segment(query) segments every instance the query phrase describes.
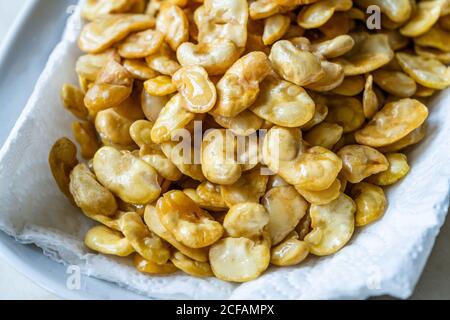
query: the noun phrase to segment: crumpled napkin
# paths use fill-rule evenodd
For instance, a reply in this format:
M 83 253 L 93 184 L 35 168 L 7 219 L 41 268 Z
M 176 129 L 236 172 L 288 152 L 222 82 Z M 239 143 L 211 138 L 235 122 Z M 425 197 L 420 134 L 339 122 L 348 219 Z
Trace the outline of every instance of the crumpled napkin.
M 50 173 L 47 161 L 48 152 L 55 141 L 62 136 L 72 137 L 70 126 L 73 117 L 62 108 L 59 95 L 61 85 L 66 82 L 77 83 L 74 69 L 77 57 L 81 54 L 75 42 L 82 24 L 79 7 L 70 18 L 62 40 L 50 57 L 32 95 L 6 143 L 0 151 L 0 229 L 22 243 L 34 243 L 53 259 L 59 262 L 79 266 L 83 273 L 115 283 L 123 287 L 153 298 L 224 299 L 332 299 L 351 298 L 362 299 L 372 296 L 386 294 L 405 299 L 411 294 L 423 268 L 447 212 L 449 201 L 450 169 L 450 91 L 443 92 L 430 103 L 429 128 L 427 138 L 408 153 L 412 171 L 402 182 L 387 191 L 389 207 L 382 220 L 356 232 L 352 240 L 343 250 L 332 256 L 320 258 L 309 258 L 307 262 L 299 266 L 287 268 L 272 268 L 255 281 L 239 285 L 227 283 L 213 278 L 201 279 L 181 274 L 162 277 L 155 277 L 144 275 L 135 270 L 129 260 L 94 254 L 83 245 L 84 234 L 93 223 L 83 216 L 82 212 L 73 208 L 57 188 Z

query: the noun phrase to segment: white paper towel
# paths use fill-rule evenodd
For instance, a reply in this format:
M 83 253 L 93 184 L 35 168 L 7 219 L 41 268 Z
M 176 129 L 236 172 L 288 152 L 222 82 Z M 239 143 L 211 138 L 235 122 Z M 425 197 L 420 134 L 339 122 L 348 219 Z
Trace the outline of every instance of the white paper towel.
M 310 258 L 300 266 L 288 268 L 272 268 L 257 280 L 240 285 L 229 284 L 213 278 L 200 279 L 180 274 L 163 277 L 152 277 L 137 272 L 127 259 L 115 258 L 91 253 L 83 244 L 82 240 L 86 231 L 93 223 L 83 216 L 79 210 L 73 208 L 57 188 L 50 173 L 47 161 L 48 152 L 55 140 L 63 136 L 71 137 L 70 125 L 74 118 L 62 108 L 59 96 L 61 85 L 66 82 L 77 83 L 74 69 L 77 57 L 81 54 L 75 42 L 82 24 L 78 9 L 70 19 L 62 41 L 54 50 L 25 109 L 0 153 L 0 229 L 23 243 L 34 243 L 57 262 L 81 266 L 83 273 L 109 281 L 153 298 L 231 299 L 316 299 L 363 298 L 384 294 L 405 298 L 411 294 L 423 268 L 448 209 L 450 181 L 450 91 L 443 92 L 430 103 L 429 128 L 427 138 L 408 153 L 412 171 L 402 182 L 387 191 L 389 206 L 385 216 L 382 220 L 356 232 L 351 242 L 342 250 L 333 256 L 321 258 Z

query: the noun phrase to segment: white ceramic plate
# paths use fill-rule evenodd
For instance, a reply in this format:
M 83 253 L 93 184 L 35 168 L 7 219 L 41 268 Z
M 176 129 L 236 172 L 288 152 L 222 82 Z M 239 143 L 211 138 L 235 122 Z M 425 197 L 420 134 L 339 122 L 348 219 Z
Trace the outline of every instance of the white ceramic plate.
M 45 65 L 51 52 L 60 39 L 68 16 L 71 12 L 71 5 L 76 4 L 77 0 L 30 0 L 23 9 L 6 37 L 0 50 L 0 106 L 0 117 L 1 121 L 0 132 L 0 147 L 4 143 L 32 92 L 37 80 Z M 17 270 L 42 287 L 62 298 L 69 299 L 142 299 L 143 297 L 110 283 L 90 277 L 82 276 L 81 290 L 73 291 L 66 288 L 67 275 L 65 266 L 54 261 L 42 254 L 42 250 L 32 245 L 23 245 L 18 243 L 12 238 L 0 232 L 0 256 L 11 264 Z

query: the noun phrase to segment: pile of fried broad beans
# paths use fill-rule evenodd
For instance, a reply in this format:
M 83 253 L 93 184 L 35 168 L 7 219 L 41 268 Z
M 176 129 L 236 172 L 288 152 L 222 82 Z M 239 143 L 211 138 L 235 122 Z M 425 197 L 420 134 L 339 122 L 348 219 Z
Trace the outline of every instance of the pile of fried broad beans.
M 300 265 L 309 255 L 326 256 L 339 251 L 350 241 L 355 230 L 381 219 L 388 205 L 383 188 L 400 182 L 410 170 L 405 149 L 420 142 L 426 134 L 427 99 L 450 85 L 450 0 L 377 0 L 87 0 L 81 10 L 85 23 L 77 42 L 83 53 L 75 63 L 79 84 L 64 84 L 61 92 L 62 104 L 74 117 L 72 132 L 78 146 L 66 137 L 58 140 L 50 151 L 49 164 L 57 185 L 70 202 L 98 224 L 87 232 L 84 240 L 87 247 L 102 254 L 131 258 L 139 272 L 155 275 L 168 275 L 180 270 L 194 277 L 214 276 L 224 281 L 245 282 L 257 278 L 272 265 L 278 267 Z M 201 126 L 199 145 L 192 139 L 187 148 L 179 148 L 179 131 L 194 134 L 198 122 Z M 186 161 L 186 154 L 197 154 L 198 161 Z

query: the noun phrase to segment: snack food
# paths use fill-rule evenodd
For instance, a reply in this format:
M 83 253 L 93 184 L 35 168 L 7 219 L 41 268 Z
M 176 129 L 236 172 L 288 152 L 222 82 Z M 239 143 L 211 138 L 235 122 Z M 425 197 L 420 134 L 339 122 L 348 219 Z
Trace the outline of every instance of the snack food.
M 89 1 L 83 15 L 89 20 L 81 33 L 79 45 L 86 54 L 79 58 L 76 69 L 81 87 L 65 84 L 61 93 L 63 106 L 79 119 L 73 125 L 73 131 L 86 164 L 77 162 L 75 146 L 67 139 L 58 140 L 49 155 L 50 167 L 60 189 L 90 218 L 102 224 L 88 231 L 85 241 L 88 247 L 103 254 L 126 256 L 133 254 L 136 269 L 149 274 L 171 274 L 178 269 L 192 276 L 214 276 L 223 280 L 237 282 L 249 281 L 261 275 L 270 265 L 291 266 L 299 264 L 309 255 L 330 255 L 343 248 L 353 235 L 354 229 L 381 219 L 388 204 L 382 188 L 401 180 L 411 170 L 402 149 L 419 142 L 424 137 L 428 112 L 425 98 L 450 85 L 450 72 L 444 59 L 450 48 L 444 39 L 447 10 L 442 1 L 403 1 L 374 1 L 383 14 L 383 30 L 369 33 L 360 14 L 371 1 L 311 0 L 307 1 L 261 0 L 149 1 L 146 9 L 132 1 L 118 1 Z M 200 132 L 200 144 L 195 143 L 195 135 Z M 188 135 L 193 139 L 180 145 Z

